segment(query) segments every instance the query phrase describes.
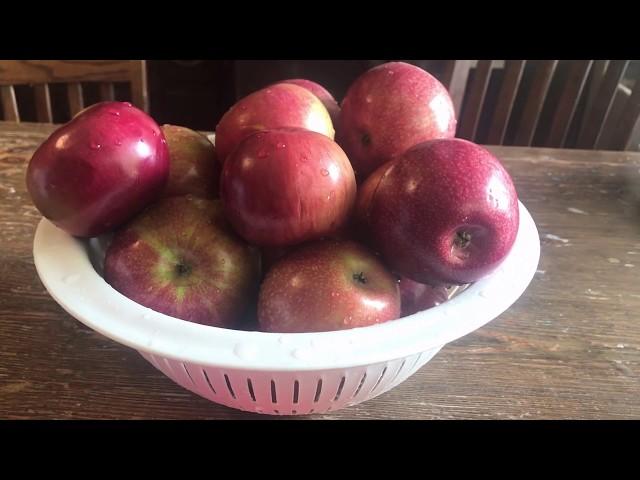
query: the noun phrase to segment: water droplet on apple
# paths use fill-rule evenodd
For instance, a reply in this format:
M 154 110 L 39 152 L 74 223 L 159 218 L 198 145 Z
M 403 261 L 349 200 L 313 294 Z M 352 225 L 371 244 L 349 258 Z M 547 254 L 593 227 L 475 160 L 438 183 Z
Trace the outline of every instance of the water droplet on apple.
M 321 175 L 323 176 L 327 176 L 329 175 L 329 171 L 326 169 L 321 169 Z
M 152 134 L 154 137 L 158 135 L 157 134 L 155 130 L 151 132 L 153 133 Z
M 108 113 L 114 116 L 120 116 L 120 112 L 115 110 L 109 110 Z
M 265 158 L 269 156 L 269 154 L 267 150 L 263 149 L 258 152 L 258 158 L 262 158 L 261 159 Z
M 286 148 L 286 144 L 281 142 L 280 141 L 277 145 L 278 148 Z
M 94 141 L 92 141 L 89 146 L 92 150 L 99 150 L 101 148 L 101 144 Z
M 117 146 L 121 146 L 122 145 L 122 141 L 119 139 L 118 138 L 115 142 L 116 147 Z
M 132 107 L 133 105 L 129 102 L 124 102 L 127 107 Z
M 75 283 L 79 280 L 80 276 L 81 275 L 75 274 L 71 274 L 64 277 L 63 277 L 62 281 L 66 284 L 70 285 Z
M 389 70 L 386 72 L 390 75 L 394 75 L 395 72 L 393 70 Z

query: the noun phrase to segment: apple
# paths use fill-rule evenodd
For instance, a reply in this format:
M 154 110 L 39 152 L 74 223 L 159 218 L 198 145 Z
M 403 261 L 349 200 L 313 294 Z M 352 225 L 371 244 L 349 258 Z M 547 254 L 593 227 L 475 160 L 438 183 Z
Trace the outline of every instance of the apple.
M 368 217 L 373 197 L 383 177 L 387 170 L 391 165 L 393 161 L 389 161 L 378 167 L 358 188 L 356 201 L 354 209 L 353 222 L 361 235 L 367 235 L 368 223 Z M 366 243 L 366 238 L 362 240 Z
M 164 194 L 166 196 L 178 196 L 190 194 L 196 196 L 207 198 L 214 198 L 218 196 L 219 178 L 221 169 L 217 159 L 214 145 L 205 136 L 186 127 L 170 125 L 162 125 L 162 130 L 165 136 L 169 150 L 170 164 L 169 179 Z
M 117 102 L 104 102 L 89 107 L 50 135 L 35 152 L 28 165 L 26 176 L 26 186 L 33 202 L 42 215 L 69 234 L 79 237 L 94 237 L 110 231 L 129 220 L 161 195 L 169 175 L 169 153 L 164 136 L 160 128 L 152 118 L 129 103 Z
M 419 67 L 401 62 L 391 62 L 374 67 L 357 78 L 349 88 L 342 103 L 338 141 L 348 155 L 359 179 L 364 179 L 381 164 L 402 153 L 414 145 L 432 139 L 454 137 L 456 124 L 454 107 L 447 89 L 435 78 Z
M 375 255 L 357 243 L 332 240 L 322 240 L 300 247 L 275 264 L 267 274 L 261 286 L 258 301 L 258 319 L 261 329 L 268 332 L 311 332 L 340 330 L 371 325 L 397 319 L 400 315 L 401 303 L 398 285 L 396 279 Z
M 237 236 L 225 220 L 219 200 L 199 198 L 191 196 L 165 198 L 153 205 L 116 233 L 105 254 L 104 279 L 115 289 L 135 302 L 162 313 L 184 320 L 212 326 L 232 327 L 241 319 L 257 292 L 259 277 L 259 257 L 256 251 Z
M 447 287 L 443 285 L 433 286 L 416 282 L 403 276 L 399 281 L 399 286 L 401 298 L 402 317 L 407 316 L 439 305 L 447 301 L 449 297 L 449 292 Z
M 243 140 L 224 163 L 221 180 L 221 196 L 226 214 L 234 228 L 249 243 L 260 246 L 283 247 L 327 236 L 341 228 L 350 215 L 356 196 L 356 186 L 354 172 L 343 150 L 327 136 L 307 130 L 287 128 L 257 132 Z
M 320 133 L 334 139 L 334 129 L 329 113 L 320 100 L 307 89 L 296 85 L 281 83 L 264 88 L 249 95 L 240 100 L 228 111 L 224 114 L 216 128 L 216 147 L 219 160 L 224 163 L 227 157 L 244 138 L 258 131 L 283 127 L 292 127 L 301 128 Z
M 388 164 L 381 167 L 384 175 L 372 175 L 361 188 L 363 192 L 371 191 L 370 181 L 379 183 L 372 196 L 366 216 L 367 229 L 372 244 L 382 255 L 392 270 L 415 281 L 432 285 L 472 283 L 494 271 L 509 253 L 515 240 L 519 224 L 519 210 L 517 193 L 510 176 L 496 157 L 483 147 L 462 139 L 438 139 L 418 144 Z
M 340 108 L 338 103 L 329 91 L 319 84 L 315 82 L 305 79 L 288 79 L 277 83 L 285 83 L 297 85 L 308 90 L 319 98 L 327 110 L 330 116 L 335 129 L 337 130 L 338 121 L 339 121 Z

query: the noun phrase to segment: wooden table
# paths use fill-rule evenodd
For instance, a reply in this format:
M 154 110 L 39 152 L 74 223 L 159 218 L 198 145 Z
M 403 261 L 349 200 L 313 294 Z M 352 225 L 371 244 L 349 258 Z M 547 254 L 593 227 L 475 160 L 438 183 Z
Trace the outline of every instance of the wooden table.
M 444 347 L 439 354 L 405 383 L 369 402 L 327 415 L 304 417 L 332 419 L 603 419 L 640 418 L 640 178 L 640 154 L 510 147 L 492 147 L 514 178 L 521 199 L 531 212 L 540 230 L 542 249 L 539 269 L 527 291 L 507 312 L 477 331 Z M 40 216 L 32 205 L 24 186 L 25 167 L 33 151 L 55 127 L 0 122 L 0 418 L 119 419 L 229 419 L 264 418 L 219 406 L 186 391 L 161 374 L 135 352 L 97 334 L 67 314 L 47 294 L 36 274 L 32 258 L 33 233 Z

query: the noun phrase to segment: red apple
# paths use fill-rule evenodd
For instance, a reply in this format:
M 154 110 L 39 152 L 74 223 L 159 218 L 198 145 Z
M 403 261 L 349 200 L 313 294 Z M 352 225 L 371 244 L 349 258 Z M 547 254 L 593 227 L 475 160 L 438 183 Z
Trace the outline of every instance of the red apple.
M 297 85 L 307 89 L 308 90 L 319 98 L 329 113 L 335 129 L 337 130 L 338 120 L 339 120 L 340 108 L 338 103 L 328 90 L 327 90 L 321 85 L 315 82 L 305 79 L 287 79 L 277 83 L 285 83 Z
M 517 234 L 519 222 L 518 197 L 510 176 L 496 158 L 487 150 L 469 141 L 458 139 L 441 139 L 422 143 L 412 148 L 386 166 L 380 167 L 385 170 L 381 179 L 374 175 L 370 180 L 378 182 L 366 216 L 372 243 L 395 272 L 418 282 L 434 285 L 471 283 L 489 274 L 499 266 L 511 249 Z M 365 193 L 371 186 L 366 181 L 362 189 Z
M 340 147 L 331 139 L 318 133 L 300 129 L 279 129 L 259 132 L 245 139 L 227 159 L 224 165 L 221 180 L 221 196 L 226 214 L 234 228 L 246 241 L 258 246 L 288 246 L 329 235 L 339 229 L 346 221 L 352 209 L 356 194 L 355 176 L 348 159 Z
M 224 163 L 227 157 L 244 138 L 258 131 L 283 127 L 290 127 L 301 128 L 320 133 L 332 139 L 335 132 L 328 112 L 320 100 L 306 88 L 290 84 L 277 84 L 252 93 L 239 101 L 229 110 L 225 113 L 216 128 L 216 147 L 219 160 Z
M 354 209 L 354 214 L 353 221 L 357 228 L 366 230 L 368 223 L 368 217 L 374 195 L 384 175 L 393 162 L 389 161 L 377 168 L 358 188 L 357 197 Z
M 150 116 L 128 103 L 114 102 L 103 102 L 88 108 L 69 122 L 56 130 L 35 152 L 28 166 L 26 177 L 27 188 L 35 206 L 42 214 L 60 228 L 72 235 L 80 237 L 93 237 L 107 232 L 126 222 L 159 197 L 165 186 L 169 173 L 169 153 L 164 136 L 160 128 Z
M 115 289 L 132 300 L 159 312 L 188 321 L 212 326 L 231 327 L 240 320 L 256 294 L 259 277 L 259 258 L 256 251 L 235 235 L 224 218 L 219 201 L 188 196 L 166 198 L 153 205 L 116 234 L 105 255 L 104 278 Z
M 214 198 L 218 196 L 219 179 L 221 167 L 217 160 L 215 148 L 211 142 L 203 135 L 185 127 L 170 125 L 163 125 L 162 129 L 168 145 L 170 160 L 170 170 L 169 179 L 164 194 L 166 196 L 180 196 L 189 194 L 205 198 Z
M 401 298 L 402 317 L 407 316 L 439 305 L 447 301 L 449 297 L 449 292 L 446 286 L 442 285 L 437 286 L 433 286 L 416 282 L 410 279 L 402 277 L 399 281 L 399 286 Z
M 378 166 L 405 151 L 414 145 L 432 139 L 454 137 L 456 122 L 453 104 L 446 88 L 435 78 L 420 68 L 403 62 L 390 62 L 373 68 L 361 75 L 349 88 L 342 104 L 338 142 L 344 149 L 352 163 L 358 178 L 365 178 Z
M 258 304 L 258 319 L 262 329 L 271 332 L 310 332 L 340 330 L 371 325 L 397 319 L 400 314 L 400 295 L 396 279 L 372 253 L 355 242 L 344 242 L 333 240 L 323 240 L 300 247 L 273 266 L 261 285 Z

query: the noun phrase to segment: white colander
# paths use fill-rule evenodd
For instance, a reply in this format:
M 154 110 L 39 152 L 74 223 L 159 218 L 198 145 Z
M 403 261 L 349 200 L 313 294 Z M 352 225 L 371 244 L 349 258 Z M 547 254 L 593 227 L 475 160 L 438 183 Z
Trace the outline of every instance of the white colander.
M 123 296 L 104 281 L 91 262 L 90 254 L 104 255 L 104 244 L 75 239 L 45 219 L 40 220 L 34 239 L 34 262 L 41 280 L 52 297 L 70 314 L 89 327 L 114 340 L 135 349 L 155 367 L 181 386 L 214 402 L 245 411 L 279 415 L 321 413 L 360 403 L 383 393 L 404 381 L 432 358 L 444 345 L 477 329 L 501 314 L 523 293 L 533 276 L 538 264 L 540 247 L 537 229 L 527 209 L 520 203 L 520 228 L 513 249 L 499 269 L 440 306 L 397 320 L 373 326 L 333 332 L 282 334 L 231 330 L 190 323 L 148 309 Z

